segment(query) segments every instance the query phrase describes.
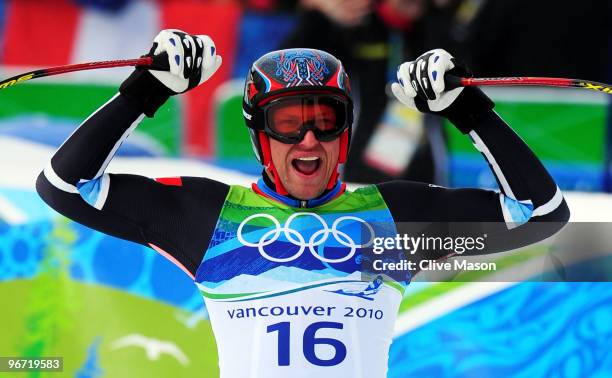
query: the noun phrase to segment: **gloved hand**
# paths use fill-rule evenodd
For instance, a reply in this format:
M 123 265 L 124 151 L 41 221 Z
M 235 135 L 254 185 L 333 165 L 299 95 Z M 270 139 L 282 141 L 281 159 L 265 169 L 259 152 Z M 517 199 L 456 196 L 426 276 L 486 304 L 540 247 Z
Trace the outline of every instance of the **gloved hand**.
M 146 116 L 152 117 L 160 106 L 172 95 L 185 92 L 197 86 L 207 80 L 215 73 L 222 63 L 222 58 L 216 54 L 216 48 L 211 38 L 205 35 L 191 35 L 177 29 L 167 29 L 160 32 L 155 38 L 152 47 L 147 55 L 153 57 L 153 65 L 150 69 L 139 67 L 121 84 L 120 91 L 126 97 L 140 104 Z M 162 71 L 153 69 L 163 67 L 170 70 Z
M 425 112 L 439 112 L 445 109 L 454 102 L 465 88 L 461 87 L 445 92 L 444 78 L 447 72 L 456 76 L 467 76 L 469 72 L 463 67 L 457 67 L 455 60 L 449 53 L 441 49 L 436 49 L 425 53 L 412 62 L 407 62 L 400 65 L 397 72 L 398 83 L 392 83 L 392 91 L 399 101 L 409 107 Z
M 444 79 L 447 74 L 462 77 L 472 77 L 471 72 L 464 66 L 460 64 L 447 52 L 441 49 L 436 49 L 425 53 L 412 62 L 406 62 L 399 66 L 397 73 L 398 83 L 393 83 L 391 89 L 396 98 L 405 105 L 425 113 L 437 113 L 450 119 L 461 130 L 463 126 L 458 124 L 480 112 L 492 109 L 494 104 L 480 89 L 472 87 L 465 88 L 461 87 L 446 91 Z
M 203 35 L 191 35 L 176 29 L 163 30 L 155 37 L 153 45 L 148 55 L 155 56 L 164 53 L 168 54 L 169 72 L 151 70 L 150 73 L 174 93 L 182 93 L 199 85 L 207 80 L 215 73 L 222 63 L 222 58 L 216 54 L 215 44 L 209 36 Z

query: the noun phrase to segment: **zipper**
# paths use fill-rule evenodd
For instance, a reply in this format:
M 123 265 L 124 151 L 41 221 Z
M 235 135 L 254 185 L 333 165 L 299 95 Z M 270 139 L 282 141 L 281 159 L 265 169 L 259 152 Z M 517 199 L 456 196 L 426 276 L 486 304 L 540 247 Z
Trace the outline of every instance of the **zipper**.
M 304 200 L 300 200 L 300 208 L 306 208 L 308 203 L 308 201 Z

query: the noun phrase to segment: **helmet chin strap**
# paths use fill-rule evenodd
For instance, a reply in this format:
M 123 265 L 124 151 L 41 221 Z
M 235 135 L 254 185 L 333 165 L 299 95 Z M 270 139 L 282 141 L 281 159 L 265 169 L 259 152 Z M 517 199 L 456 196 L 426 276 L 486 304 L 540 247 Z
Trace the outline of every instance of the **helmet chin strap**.
M 258 136 L 262 152 L 262 163 L 268 172 L 272 175 L 271 179 L 275 185 L 275 189 L 278 194 L 285 196 L 289 194 L 279 177 L 276 169 L 273 163 L 271 155 L 271 150 L 268 136 L 262 131 L 260 131 Z M 340 135 L 340 145 L 338 161 L 334 170 L 326 186 L 327 191 L 333 189 L 338 181 L 339 175 L 338 169 L 339 165 L 345 163 L 348 155 L 348 138 L 349 134 L 347 129 Z
M 269 138 L 263 131 L 259 131 L 259 140 L 262 152 L 262 163 L 268 172 L 270 172 L 272 176 L 271 179 L 275 185 L 275 189 L 278 194 L 285 196 L 289 194 L 288 192 L 282 184 L 272 160 L 270 147 Z
M 339 177 L 339 172 L 338 170 L 339 164 L 344 164 L 346 161 L 348 156 L 349 134 L 348 128 L 341 134 L 340 139 L 339 157 L 334 170 L 327 185 L 326 189 L 330 190 L 333 189 L 337 182 Z

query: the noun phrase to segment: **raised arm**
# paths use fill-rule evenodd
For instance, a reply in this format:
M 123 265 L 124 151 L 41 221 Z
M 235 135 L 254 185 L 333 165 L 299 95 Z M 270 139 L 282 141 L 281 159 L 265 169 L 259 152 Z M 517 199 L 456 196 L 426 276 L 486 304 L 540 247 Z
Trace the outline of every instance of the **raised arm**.
M 462 222 L 502 222 L 507 235 L 525 236 L 512 239 L 515 243 L 508 243 L 507 249 L 544 239 L 560 229 L 569 220 L 569 211 L 561 192 L 543 165 L 524 142 L 493 110 L 494 103 L 477 88 L 460 88 L 444 92 L 444 74 L 449 71 L 456 75 L 464 75 L 468 72 L 457 66 L 451 56 L 443 50 L 434 50 L 423 55 L 416 61 L 403 64 L 398 71 L 398 83 L 393 84 L 392 89 L 397 98 L 406 105 L 428 113 L 436 113 L 446 117 L 464 134 L 468 136 L 487 161 L 499 184 L 500 192 L 476 189 L 448 189 L 417 183 L 397 181 L 378 185 L 396 221 Z M 533 226 L 530 231 L 525 224 L 539 221 L 555 222 L 548 226 Z
M 184 177 L 157 180 L 135 175 L 105 173 L 106 168 L 119 147 L 145 116 L 153 117 L 157 109 L 172 95 L 184 92 L 202 83 L 216 71 L 221 63 L 221 58 L 216 56 L 213 42 L 207 36 L 192 36 L 176 31 L 162 31 L 156 38 L 150 54 L 168 53 L 171 72 L 154 72 L 138 69 L 121 85 L 119 93 L 86 119 L 62 145 L 37 179 L 36 188 L 42 199 L 58 212 L 82 224 L 111 235 L 152 247 L 178 265 L 189 275 L 193 276 L 211 237 L 220 210 L 229 189 L 227 185 L 209 179 Z

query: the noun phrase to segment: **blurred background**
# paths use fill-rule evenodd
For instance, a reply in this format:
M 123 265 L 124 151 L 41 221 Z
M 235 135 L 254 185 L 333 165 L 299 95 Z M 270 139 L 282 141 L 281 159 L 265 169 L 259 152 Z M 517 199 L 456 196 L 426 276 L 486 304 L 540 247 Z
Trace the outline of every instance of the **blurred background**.
M 332 52 L 345 63 L 355 93 L 356 121 L 348 164 L 343 169 L 344 180 L 354 183 L 370 183 L 402 178 L 455 187 L 497 188 L 487 164 L 467 140 L 442 119 L 413 112 L 396 103 L 386 85 L 395 78 L 396 66 L 434 48 L 443 47 L 468 65 L 477 77 L 514 76 L 550 76 L 612 82 L 610 30 L 604 19 L 611 13 L 611 1 L 528 0 L 156 0 L 0 0 L 0 78 L 4 78 L 33 69 L 88 61 L 135 58 L 147 52 L 159 29 L 174 28 L 211 36 L 224 60 L 221 68 L 209 82 L 185 95 L 172 97 L 152 119 L 146 119 L 120 149 L 108 170 L 157 177 L 184 175 L 204 176 L 230 183 L 249 185 L 262 168 L 255 161 L 242 118 L 241 100 L 244 77 L 251 62 L 266 52 L 283 47 L 313 47 Z M 132 68 L 80 72 L 30 81 L 0 91 L 0 356 L 64 356 L 64 373 L 47 375 L 72 377 L 189 376 L 217 377 L 218 373 L 215 343 L 200 295 L 185 274 L 151 250 L 98 233 L 66 219 L 47 208 L 34 191 L 34 180 L 57 147 L 88 115 L 109 99 Z M 428 283 L 416 282 L 410 286 L 402 303 L 390 356 L 388 377 L 429 376 L 610 376 L 612 369 L 612 287 L 609 283 Z M 609 221 L 612 217 L 612 128 L 610 95 L 582 90 L 539 88 L 493 88 L 486 91 L 497 103 L 496 109 L 536 152 L 567 195 L 573 221 Z M 143 347 L 122 347 L 121 339 L 132 334 L 171 344 L 180 351 L 174 354 L 148 355 Z M 530 257 L 546 253 L 545 245 L 526 252 Z M 516 268 L 516 262 L 505 260 L 504 268 Z

